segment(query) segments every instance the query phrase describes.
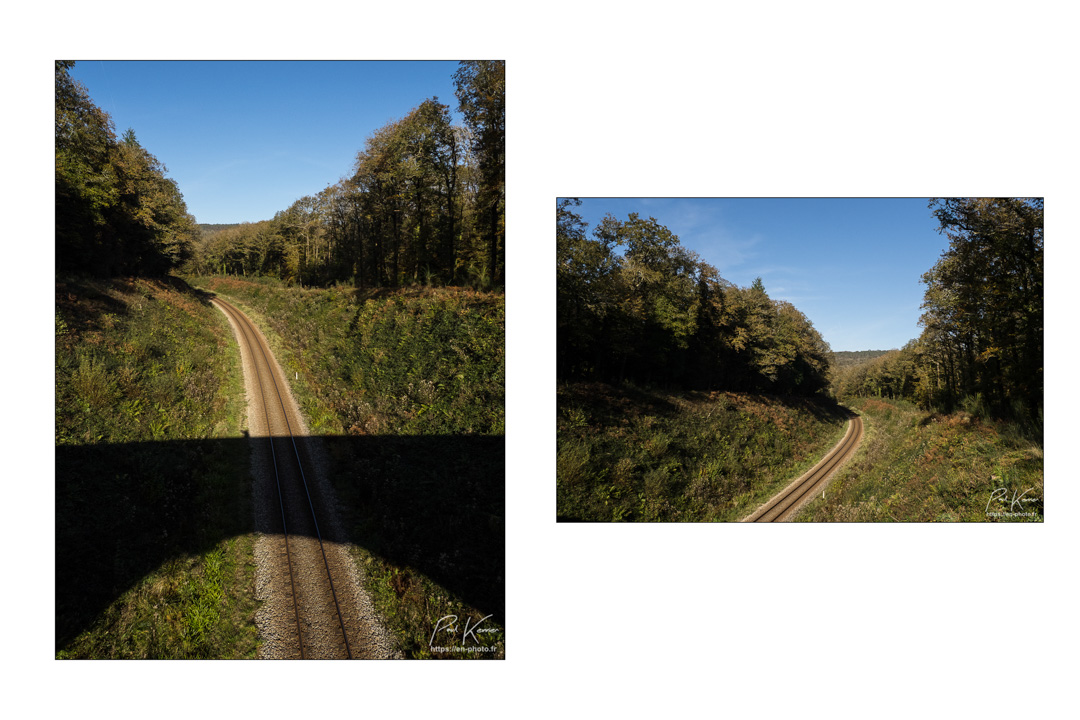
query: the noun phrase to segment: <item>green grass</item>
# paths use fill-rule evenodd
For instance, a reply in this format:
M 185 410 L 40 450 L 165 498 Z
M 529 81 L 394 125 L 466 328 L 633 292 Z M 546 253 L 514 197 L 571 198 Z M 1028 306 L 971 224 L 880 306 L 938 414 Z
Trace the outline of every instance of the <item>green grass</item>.
M 860 449 L 846 466 L 837 473 L 824 500 L 816 499 L 796 519 L 808 521 L 889 522 L 926 522 L 949 521 L 974 522 L 1041 522 L 1043 518 L 1043 445 L 1015 426 L 980 419 L 965 412 L 944 415 L 930 414 L 903 400 L 855 399 L 850 403 L 863 416 L 866 432 Z
M 504 636 L 504 296 L 456 288 L 407 288 L 398 290 L 358 291 L 352 288 L 300 289 L 270 279 L 200 278 L 190 281 L 235 303 L 260 326 L 288 377 L 312 433 L 322 436 L 334 467 L 331 476 L 367 590 L 406 657 L 503 657 Z M 495 653 L 431 653 L 430 641 L 439 619 L 451 615 L 477 622 L 496 631 L 483 636 L 500 649 Z
M 842 410 L 830 401 L 728 393 L 674 393 L 635 387 L 579 383 L 558 386 L 557 455 L 557 513 L 560 520 L 601 521 L 738 521 L 815 463 L 842 437 L 846 422 Z
M 398 290 L 357 291 L 351 288 L 307 289 L 289 287 L 267 277 L 251 280 L 214 277 L 191 279 L 195 285 L 237 301 L 263 328 L 272 330 L 285 371 L 296 380 L 294 387 L 315 434 L 345 432 L 362 435 L 475 434 L 504 435 L 503 391 L 504 381 L 504 296 L 456 288 L 410 288 Z
M 181 281 L 174 279 L 61 280 L 56 284 L 56 652 L 58 658 L 173 658 L 254 657 L 256 650 L 250 495 L 246 451 L 240 438 L 243 394 L 239 357 L 227 323 L 200 295 Z

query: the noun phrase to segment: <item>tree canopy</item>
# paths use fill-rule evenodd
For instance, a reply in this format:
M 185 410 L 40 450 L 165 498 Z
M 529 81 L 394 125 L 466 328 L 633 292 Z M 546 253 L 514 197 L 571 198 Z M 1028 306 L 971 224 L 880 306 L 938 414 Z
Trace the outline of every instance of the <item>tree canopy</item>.
M 634 212 L 624 221 L 608 214 L 588 237 L 587 224 L 573 210 L 581 201 L 565 198 L 557 204 L 557 342 L 558 374 L 563 378 L 630 379 L 699 388 L 762 391 L 776 393 L 811 394 L 827 386 L 830 349 L 808 319 L 790 303 L 769 299 L 760 278 L 749 288 L 739 288 L 723 279 L 718 271 L 679 243 L 679 238 L 653 218 L 644 219 Z

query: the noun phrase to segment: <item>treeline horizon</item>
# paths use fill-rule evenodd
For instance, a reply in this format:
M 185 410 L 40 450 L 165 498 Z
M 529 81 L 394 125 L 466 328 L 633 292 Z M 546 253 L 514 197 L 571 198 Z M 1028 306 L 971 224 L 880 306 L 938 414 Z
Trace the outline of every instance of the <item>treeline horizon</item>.
M 922 333 L 899 350 L 893 350 L 838 375 L 833 388 L 839 394 L 913 400 L 925 409 L 947 412 L 962 409 L 978 415 L 1014 421 L 1038 432 L 1041 428 L 1044 399 L 1043 368 L 1043 198 L 934 198 L 928 205 L 950 243 L 938 262 L 921 277 L 926 288 L 920 321 Z
M 412 284 L 469 285 L 490 288 L 504 285 L 505 249 L 504 129 L 505 78 L 503 61 L 462 61 L 453 77 L 464 126 L 452 126 L 449 107 L 434 97 L 425 100 L 404 117 L 374 131 L 357 154 L 352 175 L 277 212 L 272 219 L 234 224 L 211 224 L 202 229 L 188 212 L 175 181 L 165 177 L 166 168 L 136 143 L 133 129 L 117 142 L 111 118 L 93 103 L 83 86 L 68 76 L 72 61 L 56 62 L 56 214 L 57 272 L 97 275 L 159 275 L 175 270 L 199 274 L 265 275 L 308 287 L 347 282 L 360 287 L 393 287 Z
M 804 314 L 789 302 L 770 299 L 759 277 L 749 288 L 741 288 L 722 278 L 716 269 L 679 244 L 679 238 L 653 218 L 643 219 L 634 212 L 623 222 L 609 214 L 594 228 L 591 239 L 587 233 L 588 224 L 573 209 L 581 200 L 560 198 L 557 205 L 557 376 L 563 380 L 631 381 L 676 386 L 685 389 L 748 391 L 809 396 L 827 387 L 831 349 Z

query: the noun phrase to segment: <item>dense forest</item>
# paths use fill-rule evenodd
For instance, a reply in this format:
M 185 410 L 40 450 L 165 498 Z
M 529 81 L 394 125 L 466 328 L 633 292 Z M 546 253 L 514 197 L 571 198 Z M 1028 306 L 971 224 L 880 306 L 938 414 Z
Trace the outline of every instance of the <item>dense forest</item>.
M 351 175 L 259 222 L 211 226 L 200 232 L 174 181 L 165 177 L 166 168 L 138 144 L 131 129 L 118 141 L 110 118 L 67 73 L 74 62 L 56 62 L 56 163 L 57 271 L 103 275 L 156 275 L 176 268 L 203 274 L 269 275 L 301 286 L 351 282 L 360 287 L 392 287 L 411 284 L 469 284 L 486 287 L 502 286 L 504 279 L 505 214 L 504 169 L 505 76 L 502 61 L 462 61 L 453 77 L 464 127 L 452 125 L 449 107 L 430 97 L 403 118 L 374 131 L 357 154 Z
M 679 244 L 679 238 L 653 218 L 645 219 L 634 213 L 623 222 L 608 214 L 589 236 L 587 223 L 573 210 L 581 201 L 564 198 L 557 203 L 557 368 L 559 379 L 628 380 L 694 389 L 739 390 L 810 396 L 828 385 L 830 348 L 810 322 L 792 303 L 770 299 L 759 277 L 749 288 L 740 288 L 722 278 L 716 269 Z
M 924 274 L 921 281 L 926 285 L 921 320 L 922 334 L 903 347 L 854 367 L 837 378 L 836 388 L 841 394 L 900 398 L 916 401 L 924 407 L 950 412 L 957 408 L 1016 421 L 1034 428 L 1041 426 L 1043 402 L 1043 199 L 988 198 L 931 199 L 930 208 L 951 243 L 935 266 Z
M 1043 404 L 1043 200 L 950 198 L 930 200 L 929 208 L 950 244 L 936 265 L 922 276 L 925 289 L 920 336 L 898 350 L 833 354 L 805 316 L 789 303 L 770 299 L 759 278 L 750 288 L 737 288 L 680 243 L 678 238 L 656 220 L 632 214 L 624 222 L 609 215 L 589 235 L 587 224 L 573 210 L 580 201 L 564 198 L 557 205 L 558 374 L 561 379 L 630 380 L 694 389 L 745 390 L 783 394 L 813 394 L 830 383 L 835 394 L 902 398 L 916 401 L 927 409 L 949 412 L 961 408 L 1038 427 Z

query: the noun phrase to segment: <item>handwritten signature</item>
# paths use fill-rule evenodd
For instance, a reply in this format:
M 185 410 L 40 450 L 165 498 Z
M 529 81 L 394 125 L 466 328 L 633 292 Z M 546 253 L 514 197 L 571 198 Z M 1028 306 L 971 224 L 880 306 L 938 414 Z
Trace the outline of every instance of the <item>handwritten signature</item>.
M 1011 501 L 1009 505 L 1009 511 L 1023 511 L 1023 502 L 1035 502 L 1037 498 L 1025 498 L 1024 496 L 1033 489 L 1030 488 L 1017 495 L 1017 491 L 1013 491 Z M 986 507 L 986 512 L 989 512 L 990 505 L 996 499 L 1004 501 L 1008 501 L 1008 489 L 1003 487 L 997 489 L 992 492 Z
M 492 613 L 471 624 L 468 617 L 464 617 L 464 627 L 461 638 L 463 644 L 466 639 L 471 637 L 474 643 L 478 645 L 484 644 L 477 638 L 476 633 L 484 634 L 497 632 L 497 628 L 488 628 L 480 627 L 480 624 L 492 616 Z M 455 635 L 458 631 L 457 623 L 458 615 L 448 615 L 439 619 L 436 624 L 435 628 L 429 641 L 429 645 L 434 645 L 436 636 L 440 632 L 448 632 Z

